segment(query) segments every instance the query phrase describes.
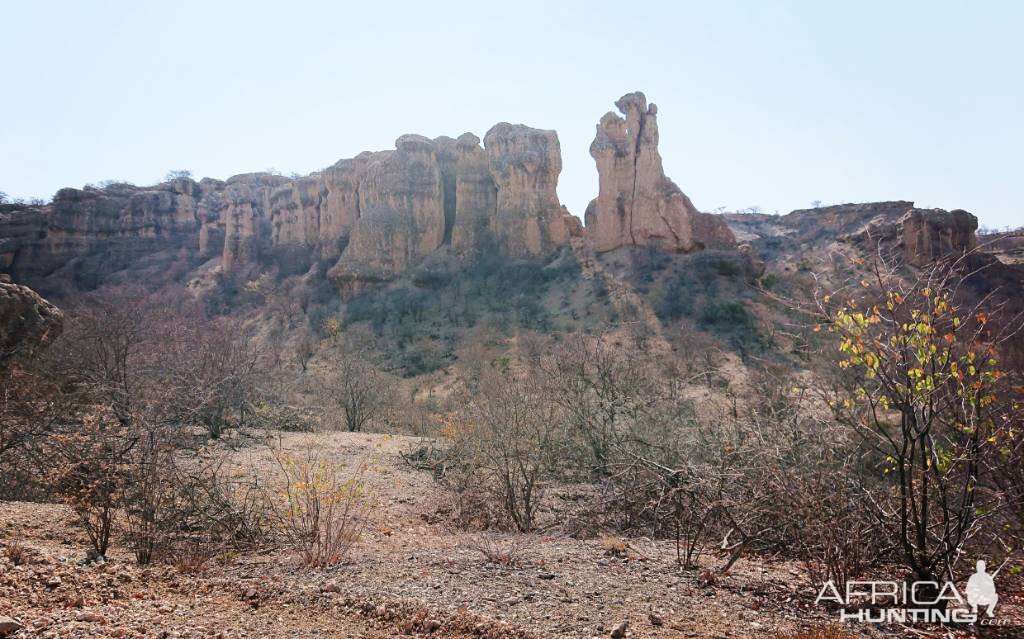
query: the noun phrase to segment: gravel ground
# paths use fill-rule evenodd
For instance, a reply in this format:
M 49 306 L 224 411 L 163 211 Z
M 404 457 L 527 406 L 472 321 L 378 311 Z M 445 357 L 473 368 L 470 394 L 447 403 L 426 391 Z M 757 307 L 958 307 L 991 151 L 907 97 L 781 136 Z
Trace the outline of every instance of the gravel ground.
M 438 514 L 445 503 L 428 474 L 406 466 L 400 455 L 416 444 L 413 438 L 365 434 L 334 433 L 315 435 L 284 434 L 274 441 L 297 453 L 309 448 L 349 466 L 364 466 L 363 478 L 375 503 L 368 528 L 346 564 L 322 571 L 306 568 L 287 549 L 246 554 L 200 567 L 137 567 L 129 554 L 115 549 L 106 564 L 82 565 L 87 543 L 65 506 L 0 501 L 0 543 L 9 544 L 15 539 L 26 549 L 26 558 L 19 566 L 0 553 L 0 614 L 15 618 L 23 627 L 18 637 L 390 637 L 395 636 L 474 637 L 607 637 L 626 621 L 626 637 L 762 638 L 828 624 L 830 613 L 813 605 L 816 592 L 798 564 L 741 559 L 729 574 L 707 582 L 705 571 L 682 571 L 675 566 L 673 544 L 630 539 L 624 552 L 601 540 L 579 540 L 564 536 L 488 536 L 451 530 Z M 270 473 L 274 466 L 267 447 L 254 445 L 239 449 L 232 457 L 238 468 Z M 489 563 L 479 548 L 488 545 L 508 551 L 511 565 Z M 1020 613 L 1020 601 L 1004 595 L 1001 614 Z M 705 568 L 720 564 L 720 557 L 705 557 Z

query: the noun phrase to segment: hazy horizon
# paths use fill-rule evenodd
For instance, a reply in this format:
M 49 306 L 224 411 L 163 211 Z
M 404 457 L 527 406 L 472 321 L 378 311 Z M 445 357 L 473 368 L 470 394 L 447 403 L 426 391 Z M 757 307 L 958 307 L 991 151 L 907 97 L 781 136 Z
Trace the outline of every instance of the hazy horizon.
M 563 203 L 578 217 L 597 190 L 597 173 L 588 151 L 597 121 L 623 93 L 640 89 L 659 107 L 661 151 L 668 174 L 703 211 L 759 206 L 767 212 L 807 208 L 816 200 L 831 203 L 907 199 L 922 207 L 967 208 L 987 227 L 1019 226 L 1024 187 L 1018 150 L 1024 146 L 1024 85 L 1023 4 L 1004 2 L 969 8 L 952 3 L 931 3 L 926 10 L 874 2 L 842 7 L 813 3 L 645 6 L 642 16 L 622 3 L 520 3 L 500 16 L 485 8 L 452 4 L 344 7 L 322 2 L 294 3 L 286 11 L 270 3 L 178 4 L 101 2 L 89 7 L 67 3 L 0 8 L 11 31 L 0 44 L 8 97 L 0 105 L 6 153 L 0 155 L 0 190 L 12 197 L 50 197 L 60 188 L 113 179 L 144 185 L 159 182 L 170 169 L 190 169 L 197 179 L 266 170 L 306 174 L 367 150 L 389 149 L 401 133 L 456 137 L 467 130 L 479 136 L 500 120 L 558 131 L 564 164 L 558 190 Z

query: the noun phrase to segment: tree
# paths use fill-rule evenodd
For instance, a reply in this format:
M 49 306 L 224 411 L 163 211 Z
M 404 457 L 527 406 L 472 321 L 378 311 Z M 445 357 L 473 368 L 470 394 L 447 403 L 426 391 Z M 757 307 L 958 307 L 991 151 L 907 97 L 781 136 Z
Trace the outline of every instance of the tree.
M 393 388 L 391 380 L 368 361 L 362 352 L 351 351 L 342 355 L 334 371 L 327 378 L 325 389 L 328 400 L 336 407 L 347 430 L 351 432 L 360 432 L 372 421 L 383 415 L 390 405 Z
M 140 403 L 145 381 L 140 361 L 147 351 L 147 344 L 153 337 L 148 306 L 145 302 L 146 292 L 139 287 L 123 287 L 92 294 L 68 310 L 66 328 L 57 348 L 71 380 L 108 406 L 123 423 L 127 424 Z
M 180 179 L 192 179 L 192 172 L 189 170 L 179 169 L 177 170 L 170 170 L 165 176 L 164 181 L 168 182 Z
M 55 435 L 51 440 L 50 477 L 53 487 L 77 515 L 79 523 L 86 532 L 96 557 L 105 557 L 113 533 L 115 517 L 124 488 L 128 483 L 128 457 L 136 442 L 128 426 L 123 423 L 121 416 L 100 407 L 85 413 L 79 428 Z
M 988 328 L 988 314 L 981 304 L 966 306 L 956 302 L 962 276 L 951 266 L 941 265 L 907 278 L 876 264 L 872 279 L 861 282 L 864 295 L 828 295 L 820 299 L 825 327 L 834 335 L 839 352 L 837 363 L 846 385 L 830 402 L 838 419 L 862 437 L 873 453 L 878 474 L 865 482 L 868 502 L 889 528 L 914 579 L 922 582 L 954 577 L 952 571 L 966 542 L 973 536 L 988 507 L 978 489 L 986 470 L 983 461 L 991 449 L 1013 444 L 1012 420 L 994 409 L 1000 404 L 1002 372 L 996 358 L 996 337 Z
M 579 335 L 568 340 L 549 357 L 539 357 L 535 367 L 541 371 L 552 400 L 562 408 L 570 428 L 570 435 L 585 453 L 581 461 L 594 477 L 607 476 L 613 449 L 628 437 L 632 426 L 657 399 L 657 389 L 647 370 L 601 340 Z

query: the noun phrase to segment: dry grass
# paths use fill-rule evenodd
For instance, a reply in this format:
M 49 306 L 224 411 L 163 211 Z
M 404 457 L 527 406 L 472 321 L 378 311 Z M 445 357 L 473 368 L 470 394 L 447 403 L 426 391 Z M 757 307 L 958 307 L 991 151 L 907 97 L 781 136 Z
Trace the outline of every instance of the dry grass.
M 4 549 L 4 554 L 13 565 L 18 566 L 28 562 L 29 557 L 28 550 L 19 537 L 15 537 L 8 541 Z
M 603 535 L 600 539 L 600 543 L 606 555 L 619 558 L 626 557 L 628 548 L 626 542 L 621 538 L 611 535 Z
M 509 536 L 482 533 L 475 536 L 471 542 L 470 547 L 481 554 L 487 563 L 507 568 L 518 568 L 529 564 L 528 560 L 523 556 L 528 540 L 515 535 Z

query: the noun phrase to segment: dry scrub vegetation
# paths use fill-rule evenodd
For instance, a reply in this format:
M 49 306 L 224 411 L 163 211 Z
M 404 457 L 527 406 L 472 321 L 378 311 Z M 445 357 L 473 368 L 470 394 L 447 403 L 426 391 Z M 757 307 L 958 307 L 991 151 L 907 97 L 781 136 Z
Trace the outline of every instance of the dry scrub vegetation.
M 797 375 L 777 361 L 749 367 L 743 388 L 707 394 L 717 374 L 692 354 L 642 348 L 640 334 L 517 334 L 513 349 L 468 351 L 443 397 L 424 400 L 384 366 L 374 334 L 327 322 L 316 335 L 220 317 L 182 298 L 125 287 L 95 293 L 69 309 L 66 335 L 43 356 L 4 371 L 0 424 L 0 498 L 66 504 L 89 543 L 88 562 L 103 562 L 118 543 L 141 565 L 201 566 L 247 553 L 288 551 L 310 570 L 329 570 L 366 560 L 360 548 L 381 499 L 362 460 L 337 460 L 311 443 L 299 451 L 282 446 L 273 433 L 398 430 L 422 436 L 402 454 L 407 472 L 430 473 L 437 490 L 433 511 L 420 513 L 424 521 L 461 539 L 493 570 L 547 569 L 530 554 L 536 538 L 596 540 L 608 561 L 654 561 L 669 574 L 689 575 L 695 588 L 714 588 L 745 561 L 795 561 L 805 586 L 877 576 L 961 581 L 979 556 L 1008 566 L 1006 577 L 1016 578 L 1024 536 L 1024 451 L 1020 419 L 1021 367 L 1003 347 L 1020 323 L 988 299 L 970 301 L 955 268 L 939 267 L 911 279 L 878 266 L 869 280 L 823 294 L 806 306 L 805 341 L 822 354 L 814 375 Z M 260 450 L 273 464 L 238 466 L 238 449 Z M 22 543 L 14 537 L 3 543 L 11 567 L 26 562 Z M 835 627 L 784 635 L 790 637 L 842 637 Z M 645 628 L 660 633 L 660 615 L 653 610 Z M 416 631 L 437 630 L 425 616 Z M 616 636 L 619 626 L 597 627 Z

